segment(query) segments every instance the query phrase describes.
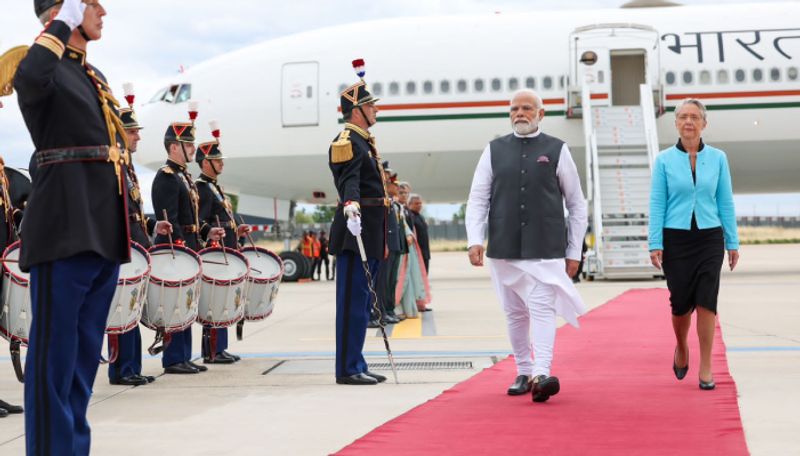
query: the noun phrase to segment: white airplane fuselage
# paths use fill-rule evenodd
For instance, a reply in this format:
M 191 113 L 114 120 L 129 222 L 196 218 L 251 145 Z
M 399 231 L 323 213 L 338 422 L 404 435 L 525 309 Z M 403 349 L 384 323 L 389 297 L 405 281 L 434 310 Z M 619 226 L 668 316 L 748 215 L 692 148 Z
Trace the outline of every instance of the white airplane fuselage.
M 574 11 L 553 11 L 483 16 L 412 18 L 374 21 L 324 29 L 276 39 L 218 57 L 187 70 L 169 84 L 191 84 L 191 99 L 199 102 L 198 140 L 209 140 L 208 120 L 219 120 L 222 129 L 221 148 L 227 158 L 222 180 L 229 192 L 247 196 L 330 204 L 338 198 L 328 169 L 327 148 L 343 126 L 338 108 L 340 88 L 358 81 L 349 63 L 354 58 L 365 58 L 368 86 L 380 98 L 378 123 L 372 127 L 381 156 L 429 202 L 464 202 L 478 157 L 488 141 L 511 132 L 507 107 L 512 93 L 534 78 L 535 88 L 545 102 L 547 113 L 541 130 L 567 141 L 582 175 L 585 158 L 582 120 L 564 115 L 570 107 L 568 91 L 590 83 L 593 105 L 616 104 L 617 93 L 628 83 L 622 67 L 610 67 L 611 56 L 642 49 L 646 53 L 646 79 L 654 89 L 662 88 L 667 110 L 689 95 L 703 100 L 710 110 L 704 141 L 728 152 L 736 193 L 800 192 L 800 129 L 795 124 L 800 117 L 800 25 L 800 3 L 765 4 Z M 161 136 L 169 122 L 187 120 L 187 102 L 156 101 L 139 108 L 139 117 L 146 129 L 137 160 L 156 170 L 166 159 Z M 659 142 L 663 149 L 678 140 L 672 113 L 657 118 Z M 594 38 L 572 33 L 581 26 L 616 23 Z M 652 33 L 626 34 L 625 23 L 652 27 Z M 576 61 L 587 49 L 599 56 L 593 66 Z M 273 210 L 271 203 L 263 212 L 269 217 Z

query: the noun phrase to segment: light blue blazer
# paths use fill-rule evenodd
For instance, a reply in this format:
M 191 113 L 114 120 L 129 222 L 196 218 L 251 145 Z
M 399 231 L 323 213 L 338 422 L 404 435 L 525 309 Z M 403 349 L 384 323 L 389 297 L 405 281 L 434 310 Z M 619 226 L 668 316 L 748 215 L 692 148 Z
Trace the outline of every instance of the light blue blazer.
M 656 157 L 652 173 L 649 224 L 649 250 L 663 250 L 663 228 L 690 230 L 692 213 L 695 214 L 698 229 L 705 229 L 723 226 L 725 250 L 738 250 L 739 246 L 730 172 L 726 155 L 723 151 L 710 146 L 705 145 L 697 154 L 696 169 L 696 183 L 693 182 L 689 155 L 674 146 L 663 151 Z

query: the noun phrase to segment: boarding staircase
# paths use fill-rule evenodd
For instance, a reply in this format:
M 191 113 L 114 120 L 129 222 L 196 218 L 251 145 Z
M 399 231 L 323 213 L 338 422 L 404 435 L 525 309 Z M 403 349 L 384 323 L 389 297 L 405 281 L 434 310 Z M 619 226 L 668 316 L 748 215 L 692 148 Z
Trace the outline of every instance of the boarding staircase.
M 584 132 L 586 136 L 587 192 L 589 199 L 592 232 L 594 240 L 591 250 L 587 254 L 587 274 L 589 278 L 626 279 L 653 278 L 661 273 L 650 264 L 648 246 L 648 224 L 651 171 L 658 148 L 653 93 L 647 84 L 640 86 L 641 100 L 640 106 L 604 106 L 592 107 L 588 88 L 582 93 Z

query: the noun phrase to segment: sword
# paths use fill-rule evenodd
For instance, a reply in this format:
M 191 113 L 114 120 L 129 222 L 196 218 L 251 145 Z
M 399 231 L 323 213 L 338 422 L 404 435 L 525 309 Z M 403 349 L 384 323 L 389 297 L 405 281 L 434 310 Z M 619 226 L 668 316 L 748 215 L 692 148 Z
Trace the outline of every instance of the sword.
M 378 297 L 373 287 L 373 283 L 361 235 L 360 234 L 355 236 L 359 250 L 363 268 L 365 273 L 372 303 L 372 307 L 378 316 L 378 322 L 381 333 L 394 378 L 395 384 L 399 384 L 398 376 L 393 354 L 390 347 L 387 334 L 382 319 L 382 313 L 378 305 Z M 353 215 L 350 217 L 354 218 L 357 216 Z

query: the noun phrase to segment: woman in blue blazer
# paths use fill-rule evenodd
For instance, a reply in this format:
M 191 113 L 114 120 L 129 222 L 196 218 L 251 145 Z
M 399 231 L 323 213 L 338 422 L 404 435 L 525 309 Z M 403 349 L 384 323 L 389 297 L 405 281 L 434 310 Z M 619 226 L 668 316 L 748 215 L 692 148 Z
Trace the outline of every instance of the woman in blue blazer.
M 679 381 L 685 377 L 689 364 L 688 335 L 693 310 L 697 308 L 697 330 L 700 346 L 699 387 L 704 390 L 714 389 L 711 365 L 711 354 L 715 331 L 718 293 L 724 250 L 728 250 L 728 263 L 731 270 L 737 265 L 739 247 L 729 166 L 724 152 L 703 143 L 701 135 L 707 124 L 705 107 L 698 99 L 685 99 L 675 109 L 676 125 L 680 138 L 676 145 L 661 152 L 656 158 L 653 169 L 650 203 L 649 246 L 651 261 L 656 268 L 663 269 L 670 294 L 673 326 L 677 342 L 673 360 L 673 370 Z

